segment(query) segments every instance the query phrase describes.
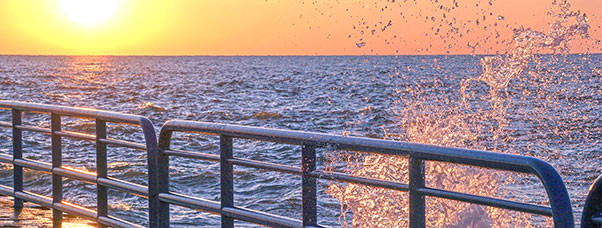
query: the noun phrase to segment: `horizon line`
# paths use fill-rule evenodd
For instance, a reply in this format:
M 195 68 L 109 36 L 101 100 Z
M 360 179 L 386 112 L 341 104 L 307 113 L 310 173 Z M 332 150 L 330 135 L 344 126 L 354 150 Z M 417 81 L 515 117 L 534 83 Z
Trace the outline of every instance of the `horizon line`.
M 487 56 L 506 55 L 508 54 L 486 53 L 469 53 L 447 54 L 382 54 L 384 55 L 376 54 L 321 54 L 310 55 L 302 54 L 284 54 L 272 55 L 268 54 L 264 55 L 256 54 L 258 55 L 229 55 L 193 54 L 185 54 L 181 55 L 173 54 L 162 55 L 148 54 L 4 54 L 0 53 L 0 56 L 24 56 L 55 57 L 62 57 L 85 56 L 110 57 L 348 57 L 375 56 Z M 569 53 L 566 55 L 595 55 L 602 54 L 602 52 L 596 52 L 582 53 L 577 52 L 573 53 Z M 536 53 L 536 55 L 563 55 L 565 54 L 553 53 Z

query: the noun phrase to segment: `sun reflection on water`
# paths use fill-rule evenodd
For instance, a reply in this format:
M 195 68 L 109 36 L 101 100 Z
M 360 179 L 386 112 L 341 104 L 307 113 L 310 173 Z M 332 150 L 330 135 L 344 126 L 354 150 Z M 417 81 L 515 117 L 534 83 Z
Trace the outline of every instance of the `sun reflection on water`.
M 114 69 L 110 57 L 104 56 L 72 56 L 66 57 L 71 61 L 64 61 L 68 63 L 59 69 L 58 74 L 48 75 L 48 77 L 52 77 L 51 83 L 54 84 L 53 90 L 43 91 L 44 95 L 59 101 L 73 103 L 74 100 L 81 100 L 92 94 L 101 92 L 103 88 L 110 86 L 117 82 L 110 78 L 111 73 Z
M 24 207 L 21 211 L 13 210 L 0 210 L 0 227 L 52 227 L 52 210 L 30 203 L 26 202 Z M 97 227 L 95 223 L 86 219 L 75 217 L 64 213 L 63 218 L 62 227 L 67 228 L 90 228 Z M 11 197 L 2 196 L 0 199 L 0 207 L 5 208 L 13 208 L 12 206 L 13 202 Z
M 70 64 L 64 68 L 65 76 L 71 80 L 75 83 L 90 83 L 95 84 L 103 81 L 104 76 L 110 72 L 112 67 L 110 57 L 104 56 L 75 56 L 69 58 L 73 58 Z

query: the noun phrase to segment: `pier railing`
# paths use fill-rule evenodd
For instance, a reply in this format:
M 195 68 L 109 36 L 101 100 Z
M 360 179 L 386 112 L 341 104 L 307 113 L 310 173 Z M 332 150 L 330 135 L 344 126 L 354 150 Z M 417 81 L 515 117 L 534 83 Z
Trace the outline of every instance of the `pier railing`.
M 146 117 L 90 109 L 7 101 L 0 101 L 0 109 L 12 109 L 12 122 L 0 122 L 0 126 L 12 128 L 13 155 L 0 154 L 0 162 L 13 164 L 14 187 L 0 185 L 0 194 L 14 197 L 15 208 L 23 207 L 23 200 L 53 209 L 54 227 L 60 227 L 63 212 L 68 213 L 98 222 L 101 226 L 124 227 L 141 227 L 136 224 L 108 215 L 107 188 L 116 189 L 149 199 L 149 227 L 169 227 L 169 204 L 177 205 L 209 212 L 221 215 L 222 227 L 233 227 L 235 219 L 262 225 L 278 227 L 322 227 L 318 224 L 317 201 L 317 180 L 322 179 L 352 183 L 401 191 L 409 193 L 409 227 L 425 227 L 425 196 L 435 197 L 553 217 L 554 227 L 574 227 L 573 215 L 567 190 L 560 176 L 552 166 L 541 160 L 530 157 L 465 149 L 444 147 L 370 138 L 340 136 L 327 134 L 226 124 L 178 120 L 168 121 L 162 126 L 158 143 L 152 123 Z M 538 178 L 546 190 L 550 207 L 433 188 L 425 186 L 424 161 L 436 161 L 530 174 Z M 302 220 L 285 217 L 241 207 L 234 204 L 233 165 L 250 167 L 302 176 Z M 405 183 L 355 176 L 339 172 L 316 169 L 316 148 L 324 147 L 368 153 L 409 157 L 409 182 Z M 169 157 L 183 157 L 220 163 L 220 202 L 169 191 Z M 107 176 L 107 144 L 139 149 L 147 151 L 148 175 L 148 187 L 112 178 Z M 237 157 L 233 146 L 239 138 L 301 146 L 301 167 L 266 162 Z M 62 166 L 62 136 L 96 142 L 96 174 Z M 187 132 L 205 135 L 218 135 L 220 139 L 219 155 L 171 149 L 172 132 Z M 63 178 L 70 178 L 97 185 L 97 211 L 63 201 Z M 40 132 L 51 135 L 52 163 L 50 164 L 23 158 L 22 131 Z M 23 190 L 23 167 L 52 174 L 52 198 Z M 107 137 L 106 122 L 139 126 L 144 134 L 145 145 Z M 61 130 L 61 116 L 96 120 L 95 135 Z M 22 124 L 22 112 L 45 113 L 51 115 L 50 128 Z M 595 215 L 599 213 L 594 204 L 599 204 L 599 195 L 593 194 L 588 200 L 588 205 L 594 205 L 588 214 Z M 602 219 L 593 216 L 586 221 L 598 224 Z
M 530 157 L 473 150 L 443 147 L 395 141 L 305 132 L 226 124 L 177 120 L 165 122 L 161 129 L 158 154 L 158 184 L 159 227 L 169 227 L 169 205 L 173 204 L 222 215 L 222 227 L 232 227 L 235 219 L 268 226 L 283 227 L 321 227 L 317 222 L 317 208 L 316 179 L 325 179 L 391 189 L 409 193 L 409 222 L 411 228 L 425 227 L 425 196 L 435 197 L 553 217 L 554 227 L 574 227 L 574 221 L 568 193 L 560 176 L 552 166 L 541 160 Z M 547 192 L 550 207 L 524 203 L 427 187 L 425 185 L 424 161 L 437 161 L 530 174 L 539 178 Z M 302 177 L 302 203 L 303 217 L 301 221 L 264 212 L 247 209 L 234 205 L 233 196 L 233 165 L 250 167 L 298 175 Z M 378 154 L 407 156 L 409 160 L 409 184 L 355 176 L 343 173 L 316 169 L 316 147 L 324 147 Z M 219 162 L 221 171 L 220 179 L 221 193 L 220 202 L 198 198 L 169 191 L 169 156 L 182 157 Z M 235 139 L 248 139 L 301 146 L 301 167 L 297 167 L 236 157 L 233 145 Z M 173 132 L 188 132 L 220 136 L 220 154 L 216 155 L 191 151 L 175 150 L 169 149 Z
M 602 174 L 594 181 L 590 187 L 588 195 L 585 202 L 582 214 L 581 221 L 581 228 L 598 228 L 602 227 Z
M 102 227 L 110 226 L 115 227 L 143 227 L 122 219 L 114 217 L 108 214 L 108 201 L 107 188 L 115 189 L 149 199 L 149 215 L 156 214 L 156 201 L 152 198 L 156 195 L 153 188 L 117 179 L 107 176 L 107 145 L 126 147 L 147 151 L 149 172 L 156 167 L 157 140 L 154 128 L 150 120 L 145 117 L 91 109 L 18 102 L 0 100 L 0 109 L 12 109 L 12 122 L 0 122 L 0 126 L 12 128 L 13 155 L 0 154 L 0 162 L 13 164 L 13 187 L 0 185 L 0 194 L 14 197 L 14 204 L 15 208 L 23 207 L 23 201 L 35 203 L 52 209 L 53 227 L 61 227 L 62 213 L 64 212 L 95 221 Z M 96 142 L 96 174 L 62 166 L 62 137 L 66 137 Z M 97 198 L 96 211 L 63 200 L 63 178 L 69 178 L 96 185 L 97 191 Z M 22 136 L 24 131 L 31 131 L 50 135 L 51 142 L 52 164 L 28 159 L 23 157 L 23 143 Z M 23 167 L 52 174 L 52 196 L 50 197 L 23 190 Z M 115 139 L 107 137 L 107 122 L 139 126 L 144 134 L 145 144 Z M 63 116 L 95 120 L 95 135 L 90 134 L 61 130 L 61 120 Z M 27 125 L 22 122 L 22 112 L 32 112 L 50 114 L 50 128 Z M 149 216 L 149 225 L 156 228 L 157 216 Z M 149 175 L 148 181 L 152 187 L 157 179 Z

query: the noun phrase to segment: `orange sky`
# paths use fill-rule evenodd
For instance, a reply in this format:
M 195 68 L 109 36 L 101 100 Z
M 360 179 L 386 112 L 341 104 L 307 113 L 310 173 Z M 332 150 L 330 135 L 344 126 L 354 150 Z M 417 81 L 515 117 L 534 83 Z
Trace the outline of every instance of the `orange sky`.
M 454 0 L 425 1 L 401 0 L 321 0 L 310 1 L 290 0 L 118 0 L 116 11 L 105 20 L 94 24 L 87 24 L 70 17 L 60 0 L 1 0 L 0 5 L 0 54 L 69 55 L 89 54 L 96 55 L 316 55 L 409 54 L 439 54 L 488 53 L 503 52 L 512 34 L 512 29 L 522 26 L 534 28 L 539 31 L 547 31 L 548 11 L 553 0 L 496 0 L 489 4 L 489 0 L 458 0 L 457 5 Z M 602 52 L 602 46 L 595 41 L 602 38 L 602 15 L 596 15 L 602 8 L 602 1 L 572 0 L 572 9 L 580 9 L 589 16 L 590 40 L 576 42 L 573 52 Z

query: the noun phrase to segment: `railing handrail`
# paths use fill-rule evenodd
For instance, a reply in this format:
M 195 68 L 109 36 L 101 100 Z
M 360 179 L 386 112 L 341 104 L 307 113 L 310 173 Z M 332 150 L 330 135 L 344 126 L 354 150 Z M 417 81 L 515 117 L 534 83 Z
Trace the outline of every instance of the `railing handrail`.
M 62 116 L 74 116 L 92 119 L 100 118 L 106 121 L 134 124 L 141 124 L 142 121 L 148 120 L 148 118 L 141 116 L 110 111 L 87 108 L 45 104 L 13 101 L 9 100 L 0 100 L 0 108 L 13 109 L 24 111 L 52 113 L 58 114 Z
M 551 165 L 537 158 L 477 150 L 445 147 L 397 141 L 348 136 L 342 136 L 320 133 L 246 126 L 240 125 L 180 120 L 169 120 L 162 126 L 159 139 L 159 151 L 168 149 L 172 131 L 192 132 L 225 136 L 233 138 L 243 138 L 289 144 L 316 146 L 333 146 L 337 149 L 350 150 L 362 152 L 408 156 L 415 159 L 446 162 L 502 170 L 532 174 L 538 177 L 543 184 L 550 200 L 551 212 L 554 221 L 555 227 L 574 227 L 574 221 L 568 193 L 560 176 Z M 445 194 L 448 199 L 462 197 L 454 193 L 447 194 L 440 191 L 436 193 L 431 193 L 430 196 L 441 196 Z M 433 190 L 422 186 L 421 191 L 423 196 Z M 531 213 L 538 211 L 534 209 Z M 545 214 L 543 211 L 538 214 Z
M 343 150 L 348 149 L 361 152 L 408 156 L 412 154 L 424 160 L 447 162 L 524 173 L 536 174 L 543 171 L 544 167 L 552 167 L 544 161 L 533 157 L 484 151 L 480 150 L 440 146 L 399 141 L 352 136 L 345 136 L 322 133 L 279 129 L 220 123 L 182 120 L 170 120 L 165 122 L 161 129 L 159 144 L 165 131 L 194 131 L 217 135 L 222 134 L 237 138 L 242 138 L 273 142 L 296 145 L 302 145 L 327 146 L 338 145 L 337 149 Z

